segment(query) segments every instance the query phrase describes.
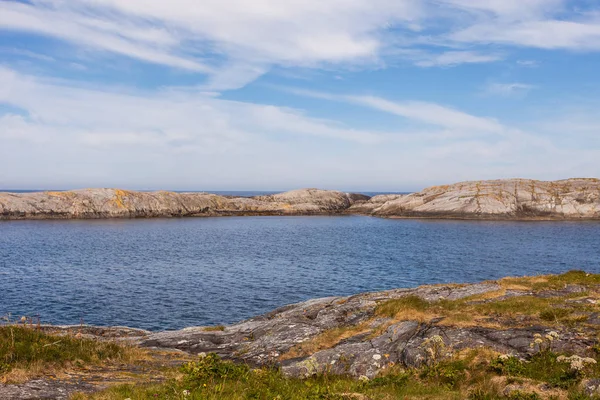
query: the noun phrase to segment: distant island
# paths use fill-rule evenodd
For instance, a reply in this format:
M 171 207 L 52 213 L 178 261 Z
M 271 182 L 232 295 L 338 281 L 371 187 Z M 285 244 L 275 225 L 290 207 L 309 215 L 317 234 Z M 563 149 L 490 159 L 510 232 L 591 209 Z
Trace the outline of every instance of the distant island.
M 600 180 L 593 178 L 575 178 L 557 181 L 542 181 L 523 179 L 511 179 L 464 182 L 427 188 L 419 192 L 405 195 L 393 194 L 370 197 L 362 194 L 314 189 L 301 189 L 278 194 L 252 197 L 237 197 L 203 193 L 180 193 L 164 191 L 142 192 L 114 189 L 86 189 L 60 192 L 0 193 L 0 220 L 37 219 L 83 219 L 226 216 L 307 215 L 365 215 L 395 218 L 490 219 L 541 220 L 600 220 Z

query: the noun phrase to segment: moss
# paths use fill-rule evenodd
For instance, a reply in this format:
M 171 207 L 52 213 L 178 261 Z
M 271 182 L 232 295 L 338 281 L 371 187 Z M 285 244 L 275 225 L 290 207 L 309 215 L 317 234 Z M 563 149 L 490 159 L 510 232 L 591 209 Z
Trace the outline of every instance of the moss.
M 221 325 L 215 325 L 217 326 L 212 326 L 206 327 L 202 330 L 209 332 L 219 331 L 223 331 L 225 330 L 225 326 Z

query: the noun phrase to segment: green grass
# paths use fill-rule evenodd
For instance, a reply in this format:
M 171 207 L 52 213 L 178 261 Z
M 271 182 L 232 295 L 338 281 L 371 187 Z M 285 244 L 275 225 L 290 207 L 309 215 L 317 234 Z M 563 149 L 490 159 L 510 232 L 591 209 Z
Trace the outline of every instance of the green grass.
M 0 326 L 0 378 L 16 369 L 25 370 L 39 369 L 46 370 L 63 367 L 69 364 L 83 365 L 100 363 L 105 361 L 130 359 L 134 351 L 112 342 L 104 342 L 86 339 L 80 339 L 69 336 L 55 336 L 44 333 L 33 328 L 12 325 L 14 326 Z
M 490 316 L 502 318 L 522 315 L 554 324 L 562 324 L 572 326 L 578 323 L 585 322 L 587 318 L 576 313 L 595 312 L 595 307 L 590 304 L 576 304 L 567 300 L 591 295 L 589 291 L 566 294 L 562 296 L 542 297 L 531 295 L 524 291 L 522 295 L 501 299 L 495 299 L 488 294 L 450 301 L 444 300 L 428 302 L 414 295 L 382 302 L 376 308 L 377 315 L 398 320 L 418 320 L 422 321 L 438 317 L 445 317 L 445 323 L 451 325 L 482 325 L 477 319 Z M 528 278 L 509 278 L 502 281 L 507 284 L 534 291 L 563 289 L 567 284 L 576 284 L 590 288 L 600 286 L 600 275 L 588 274 L 582 271 L 571 271 L 561 275 Z M 493 296 L 501 296 L 504 292 L 500 291 Z
M 578 270 L 573 270 L 560 275 L 553 275 L 547 276 L 547 282 L 540 282 L 533 284 L 532 288 L 535 290 L 561 289 L 567 284 L 587 286 L 587 287 L 591 286 L 600 285 L 600 274 L 591 274 Z
M 421 312 L 425 312 L 430 310 L 433 308 L 433 304 L 417 296 L 411 295 L 404 297 L 386 301 L 379 304 L 376 309 L 376 315 L 392 318 L 394 317 L 400 312 L 409 310 Z
M 434 381 L 425 382 L 414 378 L 413 373 L 397 371 L 369 381 L 363 381 L 348 377 L 322 375 L 306 379 L 285 378 L 277 369 L 263 369 L 253 370 L 246 366 L 224 361 L 213 355 L 209 355 L 197 362 L 181 367 L 182 377 L 163 384 L 143 387 L 127 385 L 114 387 L 105 392 L 90 396 L 80 395 L 74 399 L 93 399 L 112 400 L 129 398 L 133 400 L 148 399 L 156 399 L 173 400 L 178 399 L 201 400 L 218 400 L 225 399 L 236 400 L 259 399 L 270 400 L 274 399 L 287 400 L 329 400 L 360 399 L 357 394 L 364 394 L 370 399 L 426 398 L 435 399 L 462 399 L 460 391 Z
M 305 379 L 289 378 L 284 376 L 276 369 L 252 369 L 247 366 L 221 360 L 215 355 L 209 355 L 180 368 L 181 377 L 159 385 L 142 386 L 122 385 L 94 395 L 78 395 L 73 399 L 120 400 L 128 398 L 132 400 L 153 399 L 176 400 L 216 400 L 220 399 L 243 400 L 255 399 L 318 400 L 366 399 L 379 400 L 406 399 L 456 399 L 489 400 L 503 399 L 524 400 L 549 398 L 527 390 L 504 395 L 500 387 L 494 383 L 494 378 L 500 377 L 536 388 L 542 381 L 551 387 L 561 388 L 562 397 L 574 400 L 591 399 L 580 392 L 577 385 L 584 376 L 600 376 L 600 371 L 595 367 L 584 374 L 574 374 L 566 364 L 557 362 L 557 355 L 551 352 L 540 352 L 526 363 L 513 358 L 502 360 L 498 359 L 482 361 L 477 356 L 477 350 L 463 358 L 451 358 L 418 370 L 405 370 L 395 367 L 378 377 L 368 381 L 339 376 L 322 375 Z

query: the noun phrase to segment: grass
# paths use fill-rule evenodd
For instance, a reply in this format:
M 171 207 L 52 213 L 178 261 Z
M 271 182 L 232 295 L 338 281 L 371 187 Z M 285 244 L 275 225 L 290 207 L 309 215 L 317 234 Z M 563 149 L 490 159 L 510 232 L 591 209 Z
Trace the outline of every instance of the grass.
M 518 316 L 525 316 L 529 318 L 529 322 L 535 321 L 556 324 L 572 325 L 586 321 L 587 317 L 581 313 L 597 311 L 593 304 L 583 304 L 567 301 L 590 296 L 590 292 L 586 291 L 572 293 L 551 297 L 541 297 L 531 294 L 543 290 L 559 290 L 570 284 L 593 288 L 600 284 L 600 275 L 587 274 L 581 271 L 571 271 L 561 275 L 538 277 L 516 278 L 506 278 L 500 281 L 501 290 L 454 301 L 443 300 L 432 302 L 428 302 L 416 296 L 408 296 L 382 302 L 376 307 L 376 315 L 389 318 L 395 321 L 410 320 L 425 322 L 438 317 L 445 317 L 441 324 L 459 326 L 487 326 L 496 327 L 501 323 L 506 326 L 506 319 Z M 508 289 L 523 291 L 523 295 L 518 295 L 501 299 Z
M 299 344 L 293 347 L 285 353 L 279 358 L 282 361 L 300 357 L 304 357 L 309 356 L 319 351 L 331 348 L 339 344 L 342 340 L 364 333 L 371 331 L 364 325 L 334 328 L 326 331 L 309 340 Z
M 52 371 L 57 372 L 73 367 L 80 367 L 111 362 L 131 362 L 136 359 L 143 357 L 142 350 L 131 347 L 127 347 L 111 342 L 78 338 L 71 336 L 56 336 L 44 333 L 34 328 L 23 326 L 9 325 L 0 327 L 0 382 L 19 382 L 40 374 Z
M 460 399 L 483 400 L 510 399 L 516 400 L 537 399 L 583 400 L 592 398 L 580 392 L 578 384 L 584 376 L 600 376 L 598 369 L 579 374 L 573 373 L 566 364 L 557 362 L 557 355 L 548 351 L 541 352 L 528 362 L 523 362 L 513 358 L 504 361 L 488 352 L 477 350 L 472 350 L 461 356 L 457 355 L 420 369 L 407 370 L 396 367 L 371 380 L 363 380 L 324 374 L 306 379 L 287 378 L 275 369 L 252 369 L 247 366 L 221 360 L 215 355 L 209 355 L 180 368 L 180 376 L 162 384 L 142 386 L 126 385 L 115 386 L 103 392 L 91 395 L 78 394 L 73 400 L 124 400 L 160 399 L 169 400 L 215 400 L 220 399 L 243 400 L 254 399 L 305 400 L 318 399 L 331 400 L 354 399 L 364 400 L 421 399 Z M 506 395 L 501 391 L 509 383 L 518 383 L 521 389 Z M 542 393 L 539 388 L 540 383 L 545 383 L 549 389 Z
M 205 326 L 204 331 L 209 332 L 219 331 L 223 331 L 225 330 L 225 326 L 221 325 L 216 325 L 218 326 L 212 326 L 206 327 Z
M 557 275 L 551 275 L 532 277 L 506 278 L 500 280 L 499 282 L 502 286 L 507 287 L 512 285 L 516 285 L 531 290 L 556 290 L 564 288 L 565 285 L 580 285 L 588 287 L 600 285 L 600 274 L 591 274 L 578 270 L 573 270 L 563 274 Z
M 170 367 L 164 374 L 167 380 L 161 383 L 121 384 L 95 394 L 76 394 L 74 400 L 122 400 L 126 399 L 203 400 L 229 399 L 234 400 L 262 399 L 267 400 L 381 400 L 404 399 L 535 400 L 539 399 L 574 400 L 591 400 L 579 388 L 584 378 L 600 378 L 600 363 L 588 365 L 577 372 L 553 353 L 550 340 L 547 346 L 541 346 L 533 356 L 526 361 L 500 355 L 489 349 L 476 349 L 457 352 L 444 347 L 443 356 L 431 358 L 419 369 L 406 369 L 397 365 L 385 370 L 375 378 L 370 380 L 324 374 L 304 379 L 286 377 L 277 369 L 266 368 L 254 369 L 246 365 L 223 361 L 213 354 L 197 359 L 179 368 Z M 600 276 L 573 271 L 562 275 L 527 278 L 510 278 L 499 281 L 501 290 L 460 300 L 428 302 L 414 295 L 381 302 L 376 307 L 374 319 L 388 318 L 390 323 L 403 320 L 429 321 L 437 317 L 444 317 L 443 323 L 451 325 L 491 325 L 505 327 L 538 322 L 545 326 L 585 323 L 584 313 L 597 310 L 598 305 L 577 301 L 579 297 L 596 299 Z M 13 326 L 0 328 L 0 369 L 8 370 L 35 368 L 66 368 L 75 364 L 102 363 L 127 359 L 129 350 L 113 343 L 47 335 L 30 328 Z M 282 360 L 305 356 L 335 346 L 345 339 L 364 333 L 374 335 L 379 328 L 371 328 L 373 320 L 360 325 L 331 329 L 293 348 L 282 356 Z M 537 291 L 562 290 L 567 285 L 582 285 L 586 291 L 572 294 L 566 293 L 541 297 L 535 295 Z M 503 297 L 510 290 L 522 290 L 522 294 L 512 297 Z M 510 393 L 504 393 L 508 384 L 518 385 L 519 389 Z M 600 362 L 600 345 L 595 347 L 596 359 Z M 204 328 L 214 331 L 223 331 L 223 326 Z

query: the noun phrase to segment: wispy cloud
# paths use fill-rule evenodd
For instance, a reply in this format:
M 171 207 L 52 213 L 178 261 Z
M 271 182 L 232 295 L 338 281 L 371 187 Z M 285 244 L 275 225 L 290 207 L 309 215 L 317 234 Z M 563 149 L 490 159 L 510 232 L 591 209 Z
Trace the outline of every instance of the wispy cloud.
M 478 134 L 483 133 L 498 133 L 503 131 L 503 126 L 493 119 L 475 116 L 452 108 L 433 103 L 415 101 L 395 102 L 377 96 L 357 95 L 340 95 L 316 91 L 287 87 L 275 87 L 289 93 L 309 97 L 328 100 L 355 104 L 399 116 L 426 124 L 451 129 L 467 129 Z
M 462 64 L 483 63 L 487 63 L 497 61 L 505 58 L 499 54 L 486 54 L 469 51 L 447 51 L 438 54 L 432 53 L 420 53 L 414 56 L 413 60 L 417 66 L 424 67 L 434 67 L 438 66 L 445 67 L 450 67 Z
M 530 91 L 536 87 L 533 85 L 515 82 L 511 83 L 492 83 L 488 84 L 485 88 L 485 93 L 492 95 L 508 96 L 521 95 L 527 94 Z
M 319 0 L 290 1 L 264 0 L 250 2 L 243 0 L 207 0 L 201 4 L 187 0 L 173 0 L 168 2 L 137 0 L 120 1 L 112 0 L 38 0 L 29 3 L 13 1 L 0 1 L 0 30 L 29 32 L 62 40 L 80 48 L 113 54 L 193 72 L 207 77 L 207 85 L 221 91 L 241 87 L 275 67 L 332 68 L 369 68 L 385 66 L 387 57 L 401 57 L 422 67 L 449 67 L 467 63 L 484 63 L 497 61 L 506 57 L 506 51 L 491 50 L 484 45 L 521 46 L 547 49 L 600 50 L 600 27 L 596 13 L 566 13 L 566 0 L 483 0 L 479 1 L 455 0 L 333 0 L 324 2 Z

